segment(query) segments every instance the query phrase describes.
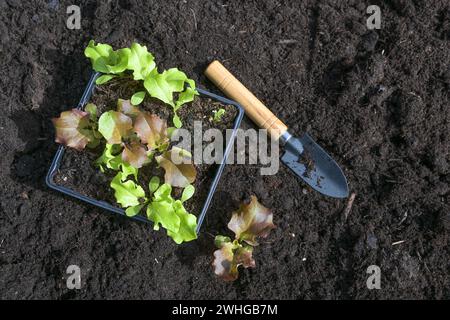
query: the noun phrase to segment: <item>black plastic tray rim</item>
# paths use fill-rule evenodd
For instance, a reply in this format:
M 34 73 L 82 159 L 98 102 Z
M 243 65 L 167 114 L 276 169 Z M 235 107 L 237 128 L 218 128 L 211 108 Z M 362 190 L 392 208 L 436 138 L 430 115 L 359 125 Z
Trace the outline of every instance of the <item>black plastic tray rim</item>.
M 244 115 L 244 110 L 238 103 L 200 88 L 196 88 L 200 95 L 213 99 L 227 105 L 232 105 L 238 110 L 238 114 L 234 121 L 232 134 L 226 146 L 223 158 L 215 173 L 206 199 L 201 212 L 198 217 L 196 233 L 198 234 L 202 225 L 216 189 L 226 164 L 227 159 L 233 147 L 234 141 L 236 137 L 237 131 Z M 106 210 L 113 214 L 118 214 L 126 217 L 125 210 L 114 206 L 107 202 L 89 197 L 79 193 L 71 189 L 56 184 L 54 180 L 54 176 L 59 169 L 64 155 L 65 147 L 59 146 L 50 167 L 45 180 L 47 185 L 52 189 L 82 201 Z M 90 98 L 96 85 L 95 84 L 96 79 L 100 76 L 100 73 L 93 73 L 76 108 L 82 110 Z M 137 215 L 130 218 L 145 223 L 152 223 L 145 216 Z

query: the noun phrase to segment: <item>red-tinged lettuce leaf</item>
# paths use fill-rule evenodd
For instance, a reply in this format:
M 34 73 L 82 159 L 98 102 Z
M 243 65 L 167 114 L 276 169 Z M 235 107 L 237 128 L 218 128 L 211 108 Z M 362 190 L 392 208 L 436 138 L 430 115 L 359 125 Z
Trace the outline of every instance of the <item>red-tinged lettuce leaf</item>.
M 136 168 L 140 168 L 144 165 L 149 161 L 149 159 L 147 155 L 147 151 L 145 147 L 139 143 L 135 141 L 132 141 L 132 142 L 124 144 L 124 148 L 122 153 L 122 157 L 123 161 L 129 164 L 133 167 Z
M 122 138 L 128 137 L 132 131 L 132 119 L 126 115 L 120 112 L 114 111 L 109 111 L 102 114 L 98 122 L 98 130 L 103 136 L 107 141 L 108 144 L 118 144 L 122 143 Z
M 122 113 L 134 119 L 135 118 L 140 114 L 140 110 L 135 106 L 132 104 L 130 100 L 128 100 L 118 99 L 117 110 L 117 111 Z
M 247 203 L 242 203 L 238 211 L 233 212 L 232 217 L 227 227 L 234 232 L 238 241 L 244 241 L 252 245 L 257 245 L 256 238 L 259 237 L 266 238 L 271 229 L 275 228 L 273 221 L 273 214 L 271 210 L 260 204 L 255 196 L 251 196 L 251 201 Z
M 142 143 L 146 144 L 150 150 L 159 149 L 163 147 L 167 147 L 169 140 L 167 132 L 167 123 L 156 115 L 145 112 L 141 112 L 137 117 L 134 125 L 134 129 L 140 139 Z
M 156 157 L 155 158 L 159 165 L 164 168 L 165 172 L 165 183 L 170 184 L 171 186 L 184 188 L 194 182 L 197 174 L 196 170 L 192 162 L 192 158 L 190 154 L 186 151 L 180 148 L 174 147 L 170 150 L 165 152 L 161 155 Z
M 214 251 L 214 260 L 212 264 L 213 265 L 215 274 L 225 281 L 234 281 L 239 277 L 238 267 L 242 265 L 245 268 L 255 268 L 255 262 L 252 256 L 253 248 L 249 246 L 241 246 L 237 241 L 231 242 L 224 241 L 221 245 L 221 249 Z M 217 242 L 223 241 L 222 240 L 223 239 L 216 241 Z
M 52 119 L 56 132 L 56 136 L 55 141 L 64 145 L 80 151 L 84 149 L 88 143 L 93 142 L 96 140 L 90 127 L 91 125 L 89 119 L 89 113 L 77 109 L 73 109 L 61 113 L 59 118 Z
M 225 281 L 235 281 L 238 277 L 238 273 L 237 266 L 234 262 L 234 252 L 233 254 L 234 245 L 231 243 L 224 243 L 221 249 L 214 251 L 214 260 L 212 264 L 214 269 L 215 274 Z
M 252 253 L 253 255 L 253 247 L 246 245 L 245 244 L 244 246 L 237 248 L 234 254 L 235 258 L 235 262 L 238 266 L 242 265 L 245 268 L 255 268 L 256 264 L 254 259 L 253 258 Z

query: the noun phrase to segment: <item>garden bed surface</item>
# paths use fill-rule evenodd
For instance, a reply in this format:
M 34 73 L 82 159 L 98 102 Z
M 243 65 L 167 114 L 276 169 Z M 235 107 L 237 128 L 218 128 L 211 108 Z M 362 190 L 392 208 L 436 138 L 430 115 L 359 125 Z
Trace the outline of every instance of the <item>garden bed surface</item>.
M 2 111 L 0 115 L 0 180 L 2 184 L 0 207 L 0 298 L 81 298 L 287 299 L 337 299 L 450 298 L 450 216 L 450 178 L 449 174 L 450 126 L 449 98 L 450 86 L 450 9 L 448 0 L 418 1 L 377 1 L 382 11 L 382 29 L 369 31 L 366 26 L 366 3 L 359 1 L 229 1 L 225 2 L 181 1 L 150 2 L 133 0 L 107 1 L 77 1 L 82 11 L 81 30 L 66 29 L 68 1 L 0 1 L 0 34 L 3 76 L 0 80 Z M 347 201 L 327 198 L 309 189 L 284 166 L 275 176 L 260 176 L 258 165 L 231 165 L 226 167 L 198 240 L 179 247 L 162 232 L 152 232 L 150 226 L 117 216 L 50 190 L 45 184 L 45 176 L 57 148 L 50 119 L 76 105 L 91 74 L 90 64 L 82 52 L 90 39 L 111 44 L 116 48 L 128 46 L 134 40 L 147 45 L 163 68 L 178 67 L 208 90 L 217 90 L 202 74 L 212 59 L 219 59 L 296 133 L 308 132 L 342 167 L 349 181 L 350 190 L 356 197 L 348 217 L 343 216 Z M 241 270 L 240 279 L 230 285 L 218 279 L 212 272 L 213 235 L 228 234 L 226 225 L 241 199 L 254 193 L 265 206 L 273 209 L 276 228 L 255 252 L 256 269 Z M 81 266 L 82 290 L 68 290 L 64 279 L 67 266 Z M 381 290 L 367 290 L 367 270 L 371 264 L 381 267 Z M 250 120 L 244 119 L 242 128 L 254 127 Z

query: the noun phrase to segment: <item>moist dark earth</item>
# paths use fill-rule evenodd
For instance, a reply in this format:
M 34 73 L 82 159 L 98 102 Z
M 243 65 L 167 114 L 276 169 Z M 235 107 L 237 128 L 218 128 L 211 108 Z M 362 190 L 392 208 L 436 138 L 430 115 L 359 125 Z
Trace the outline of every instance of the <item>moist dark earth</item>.
M 446 0 L 424 1 L 220 1 L 215 3 L 199 1 L 34 1 L 0 0 L 1 107 L 0 120 L 0 179 L 2 183 L 0 221 L 0 299 L 164 299 L 264 299 L 450 299 L 450 207 L 449 167 L 450 137 L 449 90 L 450 84 L 450 3 Z M 261 176 L 259 165 L 228 165 L 222 177 L 199 239 L 179 247 L 161 231 L 155 233 L 150 226 L 119 217 L 50 190 L 43 181 L 57 147 L 50 118 L 76 105 L 91 74 L 90 64 L 82 52 L 90 39 L 111 44 L 116 48 L 128 46 L 134 41 L 147 45 L 162 68 L 179 67 L 206 89 L 217 90 L 202 74 L 208 63 L 218 58 L 296 133 L 308 132 L 343 168 L 356 199 L 346 219 L 344 211 L 348 201 L 327 198 L 309 189 L 284 166 L 273 176 Z M 213 236 L 220 233 L 231 235 L 225 226 L 239 202 L 252 194 L 273 211 L 276 228 L 255 250 L 256 269 L 241 270 L 239 279 L 233 283 L 223 283 L 212 272 Z M 79 291 L 66 289 L 66 268 L 73 263 L 81 268 L 82 287 Z M 72 4 L 80 5 L 82 15 L 81 30 L 71 30 L 66 27 L 67 7 Z M 366 7 L 376 3 L 381 9 L 381 30 L 368 30 Z M 366 285 L 370 264 L 381 268 L 381 290 L 369 290 Z M 242 128 L 253 128 L 251 121 L 244 119 Z

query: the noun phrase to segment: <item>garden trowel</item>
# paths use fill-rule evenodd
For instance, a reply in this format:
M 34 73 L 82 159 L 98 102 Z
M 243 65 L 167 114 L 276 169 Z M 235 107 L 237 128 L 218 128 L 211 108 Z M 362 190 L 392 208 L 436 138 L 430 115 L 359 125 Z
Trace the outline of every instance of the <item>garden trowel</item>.
M 281 159 L 292 171 L 314 189 L 328 196 L 338 198 L 344 198 L 348 196 L 348 187 L 346 179 L 342 171 L 335 161 L 308 135 L 306 134 L 299 138 L 293 136 L 289 133 L 285 124 L 280 120 L 217 60 L 209 65 L 205 71 L 205 75 L 222 91 L 228 96 L 240 104 L 244 109 L 246 114 L 260 127 L 267 130 L 271 137 L 279 141 L 284 144 L 285 152 Z

